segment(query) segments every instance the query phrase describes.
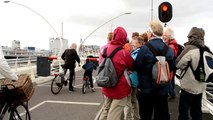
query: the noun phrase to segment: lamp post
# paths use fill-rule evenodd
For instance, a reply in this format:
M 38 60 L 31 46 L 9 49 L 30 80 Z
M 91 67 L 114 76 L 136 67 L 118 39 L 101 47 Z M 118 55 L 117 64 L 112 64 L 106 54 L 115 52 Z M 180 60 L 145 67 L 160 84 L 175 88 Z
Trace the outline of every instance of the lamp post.
M 128 13 L 123 13 L 109 20 L 102 24 L 91 32 L 87 37 L 85 37 L 83 41 L 82 42 L 82 43 L 89 37 L 97 30 L 103 26 L 111 21 L 120 17 L 124 15 L 131 14 L 131 12 L 126 12 Z
M 62 50 L 63 44 L 62 40 L 57 32 L 54 28 L 48 21 L 47 19 L 46 19 L 40 14 L 31 8 L 27 6 L 16 2 L 10 1 L 4 1 L 4 3 L 13 3 L 24 7 L 30 10 L 35 13 L 43 19 L 52 29 L 55 33 L 58 38 L 59 38 L 60 42 L 60 49 L 58 55 L 61 55 L 62 54 Z
M 83 44 L 85 40 L 87 40 L 88 37 L 90 37 L 96 31 L 100 28 L 111 21 L 120 17 L 124 15 L 128 15 L 128 14 L 131 14 L 131 12 L 126 12 L 126 13 L 123 13 L 117 16 L 112 18 L 112 19 L 109 19 L 108 21 L 105 22 L 96 28 L 96 29 L 94 29 L 89 35 L 84 38 L 81 42 L 80 44 L 83 47 Z M 83 50 L 83 49 L 82 49 Z M 82 52 L 83 52 L 83 51 Z

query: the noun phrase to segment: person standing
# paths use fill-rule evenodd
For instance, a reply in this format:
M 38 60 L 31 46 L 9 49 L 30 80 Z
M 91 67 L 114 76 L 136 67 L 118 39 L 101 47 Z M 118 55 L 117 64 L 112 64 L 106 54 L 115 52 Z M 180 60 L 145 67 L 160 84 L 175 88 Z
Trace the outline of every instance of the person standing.
M 133 62 L 134 61 L 131 57 L 131 56 L 130 52 L 126 51 L 125 49 L 121 49 L 113 56 L 111 60 L 114 65 L 117 75 L 117 76 L 121 76 L 117 83 L 114 87 L 110 87 L 108 88 L 102 87 L 102 92 L 104 95 L 104 103 L 100 113 L 97 118 L 97 116 L 95 117 L 99 120 L 121 120 L 121 118 L 125 105 L 126 107 L 127 101 L 127 97 L 130 95 L 131 91 L 131 87 L 128 83 L 126 78 L 124 74 L 124 70 L 126 69 L 128 70 L 132 70 Z M 106 52 L 107 56 L 110 55 L 113 51 L 114 50 L 119 47 L 123 47 L 126 42 L 127 35 L 126 30 L 122 27 L 117 27 L 114 31 L 112 37 L 112 41 L 107 45 L 107 49 Z M 102 55 L 99 56 L 102 58 Z
M 188 41 L 184 45 L 185 47 L 181 54 L 180 54 L 176 60 L 176 67 L 180 69 L 181 70 L 185 70 L 185 74 L 181 76 L 180 83 L 181 91 L 180 95 L 179 106 L 179 115 L 178 120 L 189 120 L 189 113 L 190 113 L 192 120 L 202 120 L 202 112 L 201 108 L 202 104 L 202 93 L 205 92 L 206 88 L 206 83 L 197 81 L 194 76 L 192 71 L 190 67 L 187 67 L 188 64 L 191 64 L 193 70 L 197 70 L 196 69 L 199 63 L 200 55 L 199 48 L 203 49 L 207 48 L 204 43 L 204 37 L 205 33 L 203 29 L 201 28 L 193 27 L 190 31 L 187 37 L 188 37 Z
M 139 37 L 139 33 L 137 32 L 133 32 L 132 35 L 132 40 L 130 41 L 127 39 L 126 43 L 123 48 L 130 52 L 133 50 L 132 41 L 138 37 Z
M 171 29 L 173 28 L 167 27 L 164 29 L 163 35 L 163 39 L 166 44 L 173 49 L 174 54 L 175 58 L 177 58 L 178 52 L 178 44 L 174 37 L 174 31 Z M 169 99 L 172 99 L 176 98 L 175 87 L 175 77 L 176 69 L 174 69 L 174 73 L 172 79 L 169 90 Z
M 109 44 L 112 39 L 113 32 L 109 32 L 107 38 L 107 44 L 103 46 L 100 48 L 99 61 L 99 65 L 101 60 L 102 62 L 102 57 L 100 57 L 101 54 L 102 56 L 104 48 L 106 48 L 108 44 Z
M 133 70 L 134 71 L 130 72 L 129 76 L 131 80 L 132 86 L 132 91 L 130 96 L 128 100 L 128 102 L 124 109 L 124 120 L 140 120 L 139 109 L 139 107 L 137 97 L 138 78 L 138 76 L 137 72 Z M 135 60 L 137 56 L 138 52 L 139 51 L 141 46 L 145 44 L 147 41 L 148 40 L 147 35 L 146 33 L 145 33 L 141 35 L 132 40 L 133 51 L 131 53 L 132 58 Z
M 69 91 L 74 91 L 74 88 L 72 84 L 73 82 L 73 77 L 75 73 L 75 69 L 76 65 L 75 64 L 77 60 L 78 63 L 80 67 L 80 59 L 76 51 L 77 46 L 76 43 L 72 43 L 70 47 L 70 49 L 66 49 L 62 55 L 61 57 L 65 62 L 64 67 L 65 69 L 69 69 L 70 73 L 69 84 Z
M 135 69 L 138 73 L 138 78 L 139 82 L 138 91 L 139 112 L 140 114 L 141 120 L 151 120 L 153 112 L 154 112 L 154 120 L 169 120 L 168 101 L 167 102 L 168 94 L 168 89 L 169 85 L 167 85 L 160 87 L 154 85 L 152 81 L 152 67 L 155 63 L 156 62 L 156 58 L 155 57 L 151 51 L 146 45 L 147 44 L 151 44 L 158 52 L 163 52 L 165 44 L 161 38 L 161 37 L 163 33 L 163 27 L 159 21 L 151 21 L 149 25 L 149 30 L 147 31 L 148 41 L 147 43 L 141 47 L 136 58 L 136 60 L 134 66 Z M 174 55 L 173 51 L 169 46 L 167 52 L 165 56 L 167 61 L 169 65 L 169 68 L 172 73 L 174 65 Z

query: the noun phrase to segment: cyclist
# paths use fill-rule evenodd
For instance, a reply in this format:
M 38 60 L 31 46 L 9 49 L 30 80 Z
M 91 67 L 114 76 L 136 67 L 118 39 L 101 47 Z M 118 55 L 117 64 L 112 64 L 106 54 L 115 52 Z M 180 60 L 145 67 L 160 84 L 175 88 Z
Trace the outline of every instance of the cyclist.
M 18 80 L 18 78 L 14 71 L 12 71 L 12 70 L 8 64 L 5 58 L 4 57 L 1 45 L 0 43 L 0 72 L 1 76 L 5 76 L 3 77 L 13 80 Z M 2 108 L 2 106 L 4 103 L 3 98 L 2 100 L 3 95 L 1 93 L 0 96 L 0 112 Z
M 70 47 L 70 49 L 66 49 L 62 55 L 61 57 L 65 62 L 64 67 L 65 69 L 69 69 L 70 73 L 69 86 L 69 91 L 74 91 L 74 87 L 72 86 L 74 73 L 75 71 L 75 64 L 77 60 L 78 63 L 80 67 L 80 59 L 76 51 L 77 46 L 76 43 L 72 43 Z
M 86 62 L 82 67 L 85 71 L 84 74 L 84 78 L 85 80 L 86 76 L 88 76 L 90 84 L 91 87 L 93 92 L 95 92 L 93 85 L 92 74 L 94 69 L 95 71 L 96 69 L 96 65 L 92 62 L 88 59 L 90 58 L 88 58 L 87 57 Z

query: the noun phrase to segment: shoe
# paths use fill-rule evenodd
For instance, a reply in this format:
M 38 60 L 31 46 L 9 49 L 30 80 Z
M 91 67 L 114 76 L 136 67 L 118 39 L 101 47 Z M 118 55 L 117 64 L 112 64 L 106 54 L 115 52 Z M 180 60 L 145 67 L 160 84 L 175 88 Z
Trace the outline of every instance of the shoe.
M 65 85 L 63 86 L 67 86 L 68 82 L 66 81 L 62 81 L 62 83 Z
M 95 92 L 94 88 L 92 88 L 92 92 Z
M 72 86 L 70 89 L 69 87 L 69 91 L 72 91 L 73 93 L 74 89 Z

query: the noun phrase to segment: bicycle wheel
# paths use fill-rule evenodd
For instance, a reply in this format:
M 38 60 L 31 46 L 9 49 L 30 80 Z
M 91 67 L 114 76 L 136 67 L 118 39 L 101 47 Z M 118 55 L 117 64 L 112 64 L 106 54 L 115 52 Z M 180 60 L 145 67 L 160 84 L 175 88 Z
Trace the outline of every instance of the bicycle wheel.
M 87 89 L 87 81 L 85 80 L 84 79 L 82 89 L 82 93 L 85 94 Z
M 9 119 L 10 118 L 9 120 L 31 120 L 30 113 L 27 106 L 22 103 L 18 104 L 17 104 L 11 107 L 11 111 L 10 115 Z
M 56 75 L 52 81 L 51 86 L 51 91 L 54 95 L 58 94 L 61 90 L 63 86 L 63 82 L 62 84 L 60 75 L 57 75 L 57 77 Z

